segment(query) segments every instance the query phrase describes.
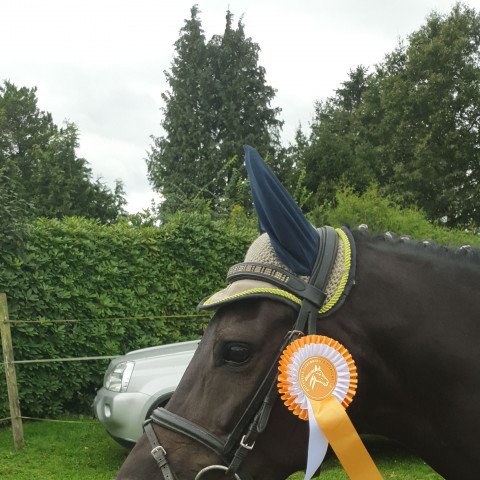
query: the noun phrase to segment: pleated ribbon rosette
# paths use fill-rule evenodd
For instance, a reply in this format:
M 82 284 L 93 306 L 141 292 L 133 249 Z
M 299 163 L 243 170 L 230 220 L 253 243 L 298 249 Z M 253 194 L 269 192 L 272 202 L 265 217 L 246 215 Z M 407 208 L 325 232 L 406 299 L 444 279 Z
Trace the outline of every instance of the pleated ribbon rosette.
M 348 350 L 338 342 L 328 337 L 317 335 L 308 335 L 295 340 L 285 349 L 280 359 L 279 368 L 278 386 L 281 397 L 287 407 L 300 418 L 309 421 L 309 433 L 308 456 L 305 480 L 310 480 L 324 459 L 329 443 L 351 480 L 381 480 L 382 476 L 368 453 L 345 410 L 352 401 L 357 388 L 357 370 L 353 359 Z

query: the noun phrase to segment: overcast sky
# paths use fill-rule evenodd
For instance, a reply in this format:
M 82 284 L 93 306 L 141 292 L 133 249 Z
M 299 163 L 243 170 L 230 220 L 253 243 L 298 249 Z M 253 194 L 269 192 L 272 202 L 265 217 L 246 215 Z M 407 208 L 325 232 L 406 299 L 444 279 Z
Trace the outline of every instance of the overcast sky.
M 163 71 L 169 70 L 174 51 L 173 46 L 195 0 L 0 0 L 0 81 L 7 79 L 19 86 L 38 87 L 39 108 L 51 112 L 57 125 L 68 119 L 79 126 L 81 144 L 78 153 L 89 161 L 95 175 L 111 186 L 117 177 L 124 182 L 127 193 L 128 209 L 132 213 L 148 207 L 154 195 L 147 181 L 145 158 L 151 142 L 150 135 L 161 135 L 161 93 L 167 89 Z M 266 70 L 268 83 L 277 90 L 275 105 L 282 109 L 281 117 L 284 121 L 283 139 L 286 146 L 291 141 L 300 122 L 306 132 L 313 115 L 314 101 L 328 98 L 356 65 L 371 66 L 381 61 L 384 55 L 395 47 L 398 41 L 420 27 L 433 9 L 446 14 L 455 2 L 446 0 L 198 0 L 200 16 L 207 39 L 223 32 L 227 7 L 238 18 L 243 15 L 246 34 L 261 47 L 260 63 Z M 480 0 L 469 0 L 464 3 L 479 9 Z

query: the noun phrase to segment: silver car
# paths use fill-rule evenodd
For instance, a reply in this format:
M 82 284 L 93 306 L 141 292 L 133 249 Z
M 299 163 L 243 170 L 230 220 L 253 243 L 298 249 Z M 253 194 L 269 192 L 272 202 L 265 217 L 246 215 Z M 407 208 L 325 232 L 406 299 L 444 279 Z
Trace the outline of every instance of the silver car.
M 136 350 L 115 358 L 110 363 L 105 374 L 103 387 L 99 389 L 93 403 L 94 412 L 109 434 L 120 443 L 127 446 L 131 446 L 138 440 L 142 433 L 142 425 L 156 407 L 165 405 L 175 390 L 200 341 L 197 340 Z

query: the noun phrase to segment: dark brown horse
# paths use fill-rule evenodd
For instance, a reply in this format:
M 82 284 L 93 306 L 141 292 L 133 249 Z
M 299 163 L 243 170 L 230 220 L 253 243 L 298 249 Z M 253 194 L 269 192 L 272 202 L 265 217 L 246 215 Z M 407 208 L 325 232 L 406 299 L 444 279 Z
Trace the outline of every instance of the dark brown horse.
M 316 331 L 340 342 L 351 352 L 358 370 L 358 391 L 347 412 L 359 433 L 381 435 L 401 442 L 421 457 L 435 470 L 449 480 L 472 480 L 480 478 L 480 259 L 478 252 L 461 253 L 415 242 L 373 237 L 358 230 L 353 236 L 356 247 L 356 267 L 355 284 L 341 308 L 316 320 Z M 252 478 L 256 480 L 280 480 L 305 467 L 308 437 L 308 424 L 290 413 L 277 394 L 265 387 L 261 394 L 271 401 L 271 413 L 267 415 L 253 448 L 241 449 L 242 461 L 236 477 L 230 471 L 227 476 L 219 469 L 203 470 L 210 465 L 229 465 L 238 445 L 228 451 L 224 443 L 239 427 L 242 435 L 248 434 L 251 423 L 242 421 L 265 378 L 271 377 L 287 333 L 293 329 L 299 315 L 299 307 L 264 294 L 246 296 L 219 307 L 212 319 L 193 359 L 167 407 L 169 412 L 159 424 L 153 423 L 153 433 L 167 452 L 168 468 L 159 468 L 164 456 L 153 458 L 151 439 L 144 435 L 130 454 L 118 475 L 117 480 L 161 480 L 170 476 L 179 480 L 193 480 L 201 470 L 201 479 Z

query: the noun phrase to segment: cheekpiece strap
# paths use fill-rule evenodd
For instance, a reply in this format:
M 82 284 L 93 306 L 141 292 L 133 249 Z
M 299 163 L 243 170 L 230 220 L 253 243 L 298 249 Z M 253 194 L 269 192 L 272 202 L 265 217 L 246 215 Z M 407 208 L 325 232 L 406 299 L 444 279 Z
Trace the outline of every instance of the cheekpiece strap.
M 320 239 L 319 249 L 308 285 L 320 291 L 323 295 L 321 302 L 322 306 L 326 296 L 325 291 L 332 268 L 336 258 L 338 245 L 338 235 L 333 227 L 325 226 L 317 229 Z M 294 329 L 306 332 L 309 334 L 315 334 L 318 315 L 318 311 L 317 304 L 313 304 L 308 298 L 304 298 L 302 302 Z
M 177 480 L 174 474 L 170 468 L 167 458 L 167 454 L 163 446 L 159 442 L 152 425 L 150 420 L 144 423 L 144 431 L 146 434 L 152 448 L 151 454 L 157 463 L 163 475 L 164 480 Z

